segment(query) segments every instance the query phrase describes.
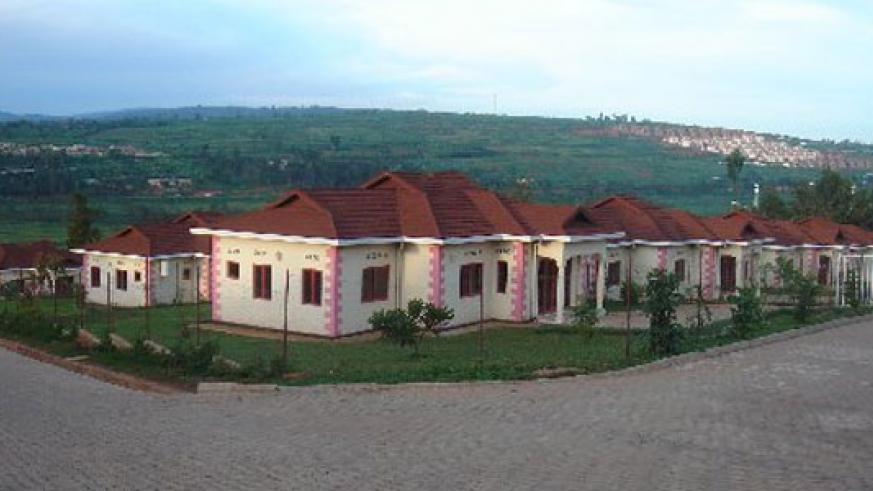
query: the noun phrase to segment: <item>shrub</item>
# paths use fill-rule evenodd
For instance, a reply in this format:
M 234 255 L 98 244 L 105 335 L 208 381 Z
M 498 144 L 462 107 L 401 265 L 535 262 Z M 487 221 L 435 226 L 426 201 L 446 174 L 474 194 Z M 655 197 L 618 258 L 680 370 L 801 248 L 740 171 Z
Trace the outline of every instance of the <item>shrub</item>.
M 844 297 L 847 304 L 854 310 L 859 310 L 861 306 L 861 298 L 860 277 L 857 271 L 853 270 L 848 270 L 844 283 Z
M 646 297 L 644 309 L 650 319 L 649 338 L 651 351 L 657 355 L 670 355 L 678 353 L 683 336 L 682 327 L 678 324 L 676 311 L 681 302 L 682 298 L 678 291 L 679 281 L 675 275 L 661 270 L 654 270 L 647 276 Z
M 639 305 L 645 290 L 644 286 L 631 282 L 630 285 L 630 305 L 635 306 Z M 621 284 L 620 293 L 620 300 L 622 303 L 626 303 L 628 298 L 628 283 L 626 280 Z
M 58 322 L 33 308 L 29 308 L 25 303 L 22 308 L 16 312 L 7 311 L 0 314 L 0 331 L 9 335 L 36 340 L 45 343 L 61 340 L 74 339 L 78 333 L 78 326 L 73 322 Z
M 212 367 L 215 358 L 219 353 L 219 347 L 216 341 L 212 340 L 196 345 L 187 340 L 182 340 L 173 349 L 168 361 L 171 367 L 181 370 L 188 375 L 204 375 L 208 373 Z
M 428 333 L 437 334 L 437 328 L 454 317 L 453 310 L 442 307 L 438 307 L 431 303 L 427 303 L 419 299 L 413 299 L 408 304 L 406 309 L 400 309 L 380 310 L 371 315 L 369 322 L 372 327 L 383 335 L 389 341 L 402 346 L 412 346 L 414 350 L 414 355 L 418 356 L 421 339 Z
M 816 304 L 817 298 L 823 291 L 822 287 L 818 282 L 816 277 L 812 275 L 806 275 L 794 268 L 793 264 L 783 258 L 777 258 L 777 267 L 783 282 L 782 291 L 791 299 L 795 306 L 795 310 L 794 315 L 797 320 L 804 322 L 808 319 L 810 313 Z
M 740 338 L 748 338 L 756 328 L 760 327 L 765 321 L 762 302 L 754 288 L 740 288 L 736 296 L 730 298 L 730 302 L 735 305 L 731 308 L 731 334 Z
M 598 320 L 598 316 L 596 304 L 580 298 L 575 306 L 570 307 L 572 317 L 573 327 L 589 337 L 594 334 L 594 329 Z
M 702 329 L 712 322 L 713 318 L 712 312 L 703 296 L 703 289 L 701 285 L 696 285 L 687 289 L 685 296 L 689 299 L 693 299 L 693 305 L 696 307 L 695 312 L 687 317 L 687 321 L 690 329 Z

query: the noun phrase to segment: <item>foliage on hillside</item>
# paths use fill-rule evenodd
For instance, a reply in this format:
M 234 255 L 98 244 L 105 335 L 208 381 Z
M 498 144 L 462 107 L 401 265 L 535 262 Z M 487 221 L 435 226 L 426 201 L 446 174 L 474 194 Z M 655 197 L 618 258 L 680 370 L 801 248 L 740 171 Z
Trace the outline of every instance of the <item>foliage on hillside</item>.
M 730 202 L 719 157 L 694 155 L 644 139 L 586 135 L 582 129 L 610 123 L 591 120 L 367 110 L 280 111 L 209 118 L 191 109 L 189 116 L 176 119 L 67 120 L 40 122 L 14 122 L 0 125 L 0 142 L 108 145 L 128 145 L 161 155 L 143 160 L 127 155 L 71 156 L 60 153 L 23 156 L 0 155 L 0 169 L 18 169 L 0 179 L 0 192 L 4 205 L 0 212 L 0 238 L 8 238 L 12 230 L 29 235 L 63 236 L 65 194 L 78 191 L 88 195 L 94 205 L 105 212 L 98 225 L 106 231 L 125 223 L 163 218 L 188 207 L 235 210 L 266 203 L 286 188 L 301 186 L 353 186 L 380 169 L 438 170 L 457 169 L 468 173 L 483 185 L 510 193 L 521 179 L 527 179 L 535 200 L 581 203 L 613 193 L 633 193 L 669 205 L 706 213 L 724 212 Z M 750 202 L 752 182 L 787 187 L 816 175 L 810 170 L 757 167 L 744 170 L 740 184 L 743 202 Z M 191 178 L 191 190 L 156 189 L 147 178 Z

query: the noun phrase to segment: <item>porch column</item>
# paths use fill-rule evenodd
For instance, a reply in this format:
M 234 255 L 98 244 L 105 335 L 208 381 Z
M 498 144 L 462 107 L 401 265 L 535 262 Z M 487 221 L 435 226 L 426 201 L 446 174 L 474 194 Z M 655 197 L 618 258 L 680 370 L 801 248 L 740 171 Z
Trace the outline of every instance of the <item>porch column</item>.
M 556 294 L 557 292 L 555 320 L 557 324 L 562 324 L 564 320 L 565 297 L 566 283 L 565 285 L 566 263 L 562 253 L 557 259 L 558 272 Z
M 605 253 L 603 254 L 595 254 L 593 257 L 595 269 L 594 290 L 595 288 L 595 299 L 598 313 L 605 313 L 603 306 L 605 294 Z

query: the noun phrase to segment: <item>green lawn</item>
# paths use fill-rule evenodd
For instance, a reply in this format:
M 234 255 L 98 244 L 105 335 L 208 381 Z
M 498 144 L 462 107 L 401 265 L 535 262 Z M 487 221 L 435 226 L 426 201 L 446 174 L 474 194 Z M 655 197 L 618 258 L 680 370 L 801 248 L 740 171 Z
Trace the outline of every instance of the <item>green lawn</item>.
M 420 357 L 413 357 L 411 349 L 398 347 L 381 340 L 364 340 L 357 342 L 296 341 L 291 344 L 292 371 L 306 373 L 304 380 L 283 383 L 308 384 L 364 382 L 391 383 L 421 381 L 444 381 L 518 379 L 532 378 L 534 371 L 541 368 L 570 367 L 585 373 L 604 372 L 653 360 L 646 347 L 645 334 L 637 333 L 632 336 L 632 356 L 625 358 L 625 337 L 621 331 L 602 331 L 592 336 L 570 328 L 537 326 L 523 327 L 497 326 L 485 331 L 484 356 L 480 358 L 477 332 L 428 338 L 423 342 Z M 145 309 L 114 309 L 110 317 L 104 307 L 92 306 L 85 311 L 85 325 L 99 336 L 111 325 L 116 332 L 131 340 L 147 335 L 172 349 L 179 342 L 184 326 L 189 326 L 189 336 L 197 336 L 191 326 L 195 318 L 195 306 L 160 307 L 149 309 L 147 322 Z M 245 364 L 259 358 L 267 360 L 277 357 L 282 349 L 280 341 L 210 332 L 203 330 L 200 341 L 215 340 L 222 355 Z M 687 336 L 681 351 L 697 351 L 736 341 L 727 331 L 728 322 L 722 321 Z M 118 369 L 161 379 L 164 373 L 144 359 L 114 353 L 93 354 L 96 361 Z M 768 314 L 768 323 L 755 333 L 755 337 L 800 327 L 787 310 Z M 807 323 L 820 322 L 850 313 L 845 310 L 828 309 L 817 312 Z M 70 300 L 60 300 L 57 315 L 73 319 L 81 315 Z M 55 342 L 42 347 L 62 355 L 79 353 L 68 343 Z M 38 303 L 43 312 L 52 313 L 54 304 L 45 298 Z M 208 319 L 208 305 L 201 305 L 203 319 Z M 15 309 L 15 304 L 2 304 L 5 309 Z

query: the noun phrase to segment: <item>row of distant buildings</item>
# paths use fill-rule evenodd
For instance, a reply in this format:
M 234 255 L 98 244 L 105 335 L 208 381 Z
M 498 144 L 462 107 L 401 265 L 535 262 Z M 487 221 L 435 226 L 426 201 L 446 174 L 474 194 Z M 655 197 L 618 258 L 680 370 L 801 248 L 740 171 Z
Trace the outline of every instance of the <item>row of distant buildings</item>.
M 286 316 L 291 331 L 326 337 L 346 336 L 370 329 L 366 320 L 377 310 L 404 306 L 410 299 L 422 299 L 454 309 L 453 325 L 470 324 L 479 320 L 565 322 L 569 307 L 588 301 L 602 308 L 606 299 L 619 299 L 623 282 L 642 284 L 653 269 L 671 270 L 680 279 L 682 291 L 716 301 L 748 286 L 780 285 L 774 266 L 781 256 L 837 294 L 848 269 L 860 271 L 869 285 L 873 232 L 816 218 L 803 221 L 769 220 L 741 210 L 717 217 L 702 217 L 680 210 L 660 207 L 630 196 L 613 196 L 585 206 L 538 204 L 512 199 L 481 187 L 457 172 L 423 173 L 385 172 L 356 188 L 293 190 L 261 209 L 233 216 L 193 212 L 167 223 L 130 226 L 112 236 L 74 251 L 82 256 L 81 277 L 89 301 L 132 307 L 210 299 L 213 321 L 270 329 L 282 329 Z
M 162 152 L 149 152 L 130 145 L 118 145 L 98 146 L 82 144 L 75 144 L 61 145 L 48 143 L 40 144 L 26 144 L 14 142 L 0 142 L 0 154 L 5 154 L 19 156 L 30 156 L 45 153 L 61 153 L 70 156 L 102 156 L 116 154 L 141 159 L 152 159 L 162 156 Z

